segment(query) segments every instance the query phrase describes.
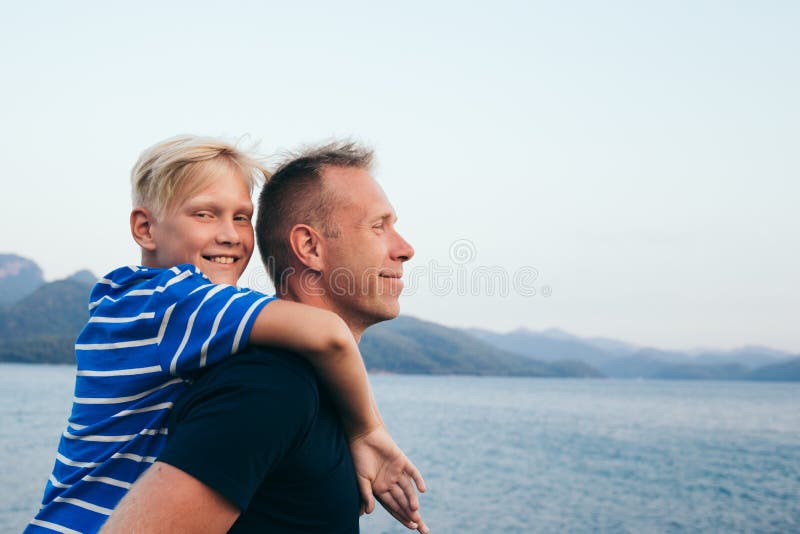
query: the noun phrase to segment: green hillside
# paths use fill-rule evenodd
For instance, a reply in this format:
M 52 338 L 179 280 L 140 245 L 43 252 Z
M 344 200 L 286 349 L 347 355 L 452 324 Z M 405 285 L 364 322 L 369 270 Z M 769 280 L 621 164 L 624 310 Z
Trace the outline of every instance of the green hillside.
M 523 330 L 502 334 L 480 330 L 461 330 L 405 316 L 368 328 L 360 344 L 367 368 L 371 371 L 413 374 L 447 374 L 558 377 L 596 377 L 727 380 L 799 381 L 800 377 L 800 358 L 759 347 L 697 355 L 628 346 L 612 340 L 603 340 L 602 345 L 559 331 L 534 332 Z M 29 284 L 24 295 L 0 308 L 0 361 L 40 363 L 74 363 L 73 343 L 88 317 L 88 297 L 95 277 L 86 270 L 64 280 L 48 283 L 35 288 Z M 7 271 L 16 277 L 20 269 L 9 263 Z M 25 264 L 29 272 L 38 272 L 38 266 Z
M 404 373 L 543 376 L 572 376 L 593 377 L 601 375 L 594 369 L 579 362 L 544 363 L 498 349 L 461 331 L 407 317 L 401 317 L 369 329 L 361 345 L 367 367 L 373 371 Z M 21 300 L 0 311 L 0 361 L 40 363 L 74 363 L 73 343 L 88 317 L 87 304 L 93 277 L 83 275 L 45 284 Z
M 92 284 L 84 280 L 74 279 L 66 279 L 43 285 L 21 300 L 0 311 L 0 361 L 40 363 L 74 363 L 73 346 L 75 339 L 88 318 L 87 303 Z
M 367 330 L 361 341 L 361 347 L 367 367 L 371 370 L 378 370 L 401 373 L 535 376 L 547 377 L 566 376 L 595 377 L 601 376 L 596 370 L 580 362 L 564 363 L 553 365 L 514 354 L 497 348 L 459 330 L 405 316 L 401 316 L 394 320 L 379 324 Z
M 0 326 L 0 338 L 20 336 L 24 337 L 44 335 L 49 336 L 76 336 L 89 317 L 87 308 L 88 298 L 92 285 L 78 280 L 68 279 L 45 284 L 31 294 L 2 311 Z

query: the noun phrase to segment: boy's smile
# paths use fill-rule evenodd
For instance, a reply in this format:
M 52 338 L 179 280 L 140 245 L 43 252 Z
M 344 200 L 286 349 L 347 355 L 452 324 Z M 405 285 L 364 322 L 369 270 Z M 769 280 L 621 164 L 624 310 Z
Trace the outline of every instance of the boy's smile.
M 252 222 L 253 208 L 247 184 L 239 172 L 226 172 L 214 177 L 209 185 L 195 192 L 176 194 L 176 204 L 167 207 L 163 215 L 151 221 L 152 249 L 148 250 L 146 266 L 168 268 L 178 264 L 190 263 L 196 266 L 214 283 L 236 285 L 253 252 L 254 238 Z

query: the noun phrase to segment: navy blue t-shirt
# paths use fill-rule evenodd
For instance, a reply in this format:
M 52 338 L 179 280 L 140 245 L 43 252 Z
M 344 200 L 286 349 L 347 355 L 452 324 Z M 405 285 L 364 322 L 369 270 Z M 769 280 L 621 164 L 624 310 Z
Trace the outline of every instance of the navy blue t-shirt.
M 250 348 L 207 371 L 175 405 L 169 420 L 168 443 L 157 460 L 173 465 L 196 478 L 225 497 L 244 511 L 229 532 L 348 533 L 358 532 L 360 498 L 350 452 L 334 406 L 307 363 L 289 352 Z

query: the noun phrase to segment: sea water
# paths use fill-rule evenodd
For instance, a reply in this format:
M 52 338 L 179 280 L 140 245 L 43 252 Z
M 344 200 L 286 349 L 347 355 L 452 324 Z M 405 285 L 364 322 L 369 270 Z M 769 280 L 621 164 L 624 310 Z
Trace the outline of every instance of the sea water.
M 395 438 L 424 474 L 429 490 L 421 499 L 422 513 L 434 533 L 541 532 L 800 532 L 800 383 L 586 380 L 516 378 L 372 375 L 371 380 L 386 423 Z M 20 532 L 37 508 L 67 414 L 72 393 L 73 371 L 67 366 L 0 365 L 0 532 Z M 394 533 L 409 532 L 380 509 L 361 520 L 362 533 Z

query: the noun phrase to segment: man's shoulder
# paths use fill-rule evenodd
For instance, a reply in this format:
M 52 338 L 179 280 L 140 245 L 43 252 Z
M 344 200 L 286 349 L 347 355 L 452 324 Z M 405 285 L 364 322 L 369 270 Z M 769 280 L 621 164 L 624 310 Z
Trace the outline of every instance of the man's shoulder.
M 208 369 L 204 376 L 217 377 L 236 377 L 246 379 L 249 372 L 259 375 L 270 373 L 279 373 L 283 375 L 290 375 L 309 380 L 316 384 L 314 372 L 310 364 L 300 356 L 290 351 L 276 348 L 249 345 L 223 362 Z
M 194 382 L 186 396 L 214 395 L 222 391 L 240 391 L 250 396 L 273 398 L 273 397 L 304 398 L 312 397 L 316 403 L 318 395 L 318 384 L 312 366 L 293 352 L 273 348 L 249 346 L 221 362 L 207 369 Z

